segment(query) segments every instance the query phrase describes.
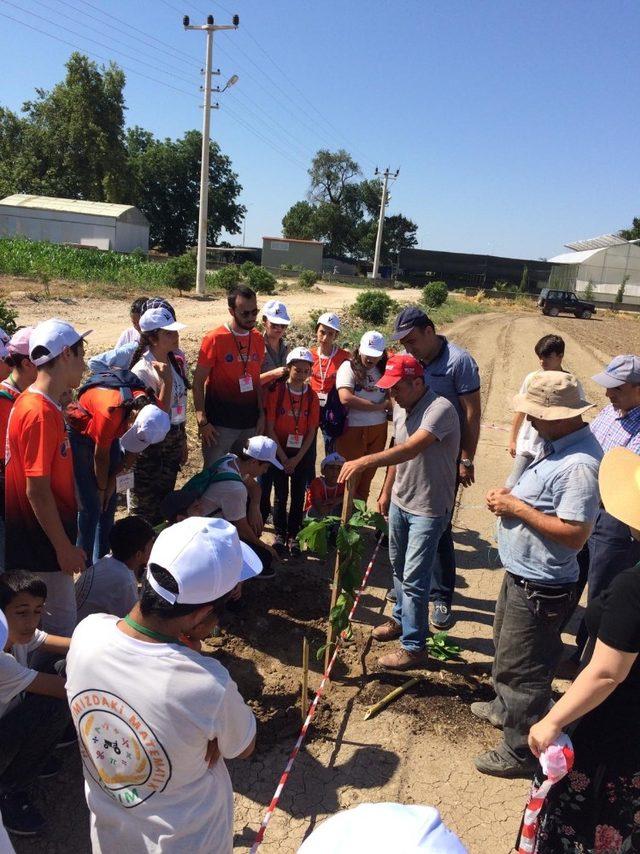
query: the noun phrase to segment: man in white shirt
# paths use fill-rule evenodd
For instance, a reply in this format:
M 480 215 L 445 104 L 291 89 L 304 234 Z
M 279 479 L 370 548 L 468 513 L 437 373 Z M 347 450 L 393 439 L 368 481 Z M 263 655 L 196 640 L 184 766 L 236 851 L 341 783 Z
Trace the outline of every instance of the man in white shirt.
M 191 854 L 231 854 L 233 834 L 233 791 L 224 759 L 248 757 L 254 749 L 256 726 L 253 714 L 242 699 L 227 670 L 214 659 L 199 654 L 200 641 L 211 633 L 227 598 L 239 582 L 261 573 L 260 562 L 246 544 L 241 544 L 235 528 L 224 520 L 192 517 L 161 531 L 152 549 L 139 603 L 123 621 L 109 615 L 91 614 L 75 629 L 67 661 L 67 694 L 83 758 L 87 800 L 91 815 L 92 852 Z

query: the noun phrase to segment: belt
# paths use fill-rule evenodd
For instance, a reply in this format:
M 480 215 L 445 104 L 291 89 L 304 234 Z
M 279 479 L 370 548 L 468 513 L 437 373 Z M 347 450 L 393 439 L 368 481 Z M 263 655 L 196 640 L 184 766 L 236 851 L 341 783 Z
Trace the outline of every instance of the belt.
M 509 575 L 515 584 L 529 590 L 538 591 L 551 594 L 556 593 L 562 593 L 575 588 L 577 582 L 573 582 L 565 585 L 550 585 L 532 581 L 516 575 L 510 572 L 506 573 Z

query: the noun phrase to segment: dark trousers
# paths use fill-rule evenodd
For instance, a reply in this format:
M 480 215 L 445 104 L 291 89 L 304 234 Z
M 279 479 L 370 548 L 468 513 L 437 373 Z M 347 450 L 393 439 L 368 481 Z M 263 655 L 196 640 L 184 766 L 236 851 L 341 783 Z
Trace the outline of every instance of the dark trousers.
M 551 698 L 552 679 L 562 654 L 561 629 L 575 602 L 575 584 L 562 587 L 534 588 L 521 586 L 511 574 L 506 572 L 496 606 L 493 631 L 495 651 L 492 676 L 496 696 L 492 703 L 491 714 L 503 723 L 503 742 L 498 749 L 506 758 L 516 762 L 524 762 L 531 758 L 527 738 L 530 726 L 546 714 Z
M 272 505 L 271 498 L 273 487 L 273 473 L 275 470 L 275 466 L 270 466 L 266 473 L 258 477 L 258 482 L 261 488 L 261 492 L 260 509 L 263 521 L 265 523 L 272 511 Z
M 588 602 L 590 602 L 607 589 L 620 572 L 636 565 L 640 560 L 640 542 L 633 539 L 629 527 L 601 509 L 586 547 L 586 556 L 581 552 L 579 558 L 581 573 L 577 594 L 577 602 L 588 582 Z M 579 626 L 576 641 L 580 653 L 584 648 L 588 635 L 584 619 Z
M 273 482 L 275 493 L 275 498 L 273 512 L 273 518 L 275 533 L 283 538 L 296 536 L 302 525 L 305 493 L 307 482 L 313 478 L 313 471 L 314 467 L 312 450 L 311 447 L 297 466 L 292 475 L 288 475 L 283 471 L 273 467 Z M 290 506 L 287 514 L 287 502 L 290 495 Z
M 38 772 L 56 745 L 71 718 L 68 705 L 64 700 L 26 692 L 25 698 L 8 711 L 0 720 L 0 792 L 22 791 L 29 788 L 35 782 Z
M 437 549 L 437 556 L 433 567 L 430 591 L 430 602 L 443 602 L 451 609 L 456 579 L 456 562 L 452 528 L 452 517 L 450 517 L 448 524 L 440 538 Z

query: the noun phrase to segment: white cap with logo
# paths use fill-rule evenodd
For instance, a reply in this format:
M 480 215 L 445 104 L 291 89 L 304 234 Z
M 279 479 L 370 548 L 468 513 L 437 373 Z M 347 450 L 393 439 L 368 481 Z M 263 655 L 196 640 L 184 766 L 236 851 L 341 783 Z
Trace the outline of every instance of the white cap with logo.
M 316 325 L 323 325 L 340 332 L 341 328 L 341 323 L 338 315 L 332 312 L 327 312 L 320 315 L 316 321 Z
M 161 307 L 150 308 L 144 311 L 139 320 L 140 329 L 144 332 L 149 332 L 161 329 L 168 331 L 178 331 L 187 327 L 186 325 L 178 322 L 170 311 L 166 307 L 160 306 Z
M 139 411 L 132 425 L 123 435 L 120 440 L 120 444 L 123 451 L 136 454 L 141 452 L 151 445 L 163 441 L 170 429 L 170 418 L 167 412 L 154 404 L 148 404 Z
M 155 592 L 169 603 L 196 605 L 212 602 L 226 595 L 240 582 L 258 576 L 262 570 L 262 563 L 250 547 L 240 541 L 235 527 L 224 519 L 191 517 L 162 530 L 153 544 L 148 564 L 155 564 L 166 570 L 175 579 L 178 589 L 177 595 L 159 585 L 148 568 L 146 578 Z
M 288 354 L 286 360 L 287 365 L 294 361 L 305 361 L 313 364 L 313 355 L 309 349 L 304 347 L 294 347 Z
M 272 323 L 280 325 L 289 325 L 291 321 L 285 304 L 277 300 L 269 300 L 263 308 L 263 316 Z
M 384 336 L 380 333 L 376 331 L 369 331 L 364 333 L 360 340 L 359 349 L 359 354 L 371 357 L 380 358 L 384 351 L 386 344 Z
M 277 458 L 277 444 L 271 439 L 264 436 L 256 436 L 249 439 L 246 450 L 246 454 L 256 460 L 270 463 L 280 470 L 284 468 Z
M 54 318 L 43 322 L 35 326 L 29 338 L 30 361 L 37 366 L 43 365 L 60 355 L 65 348 L 72 347 L 91 333 L 91 329 L 80 334 L 70 323 Z M 42 346 L 46 352 L 34 357 L 34 351 Z

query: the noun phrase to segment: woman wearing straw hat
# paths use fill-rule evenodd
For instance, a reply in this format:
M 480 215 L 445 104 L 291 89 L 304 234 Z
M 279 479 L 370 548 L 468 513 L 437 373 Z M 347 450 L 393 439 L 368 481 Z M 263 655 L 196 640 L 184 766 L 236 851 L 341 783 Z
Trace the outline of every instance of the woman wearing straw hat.
M 588 663 L 568 690 L 543 719 L 530 728 L 529 745 L 536 757 L 565 729 L 569 728 L 575 751 L 573 772 L 552 788 L 539 823 L 537 854 L 554 854 L 558 852 L 634 852 L 640 850 L 640 658 L 640 564 L 620 573 L 607 590 L 589 604 L 584 618 L 589 631 Z M 604 456 L 599 473 L 600 492 L 606 512 L 630 527 L 635 539 L 640 539 L 640 457 L 629 449 L 615 448 Z M 578 721 L 573 733 L 569 726 Z

